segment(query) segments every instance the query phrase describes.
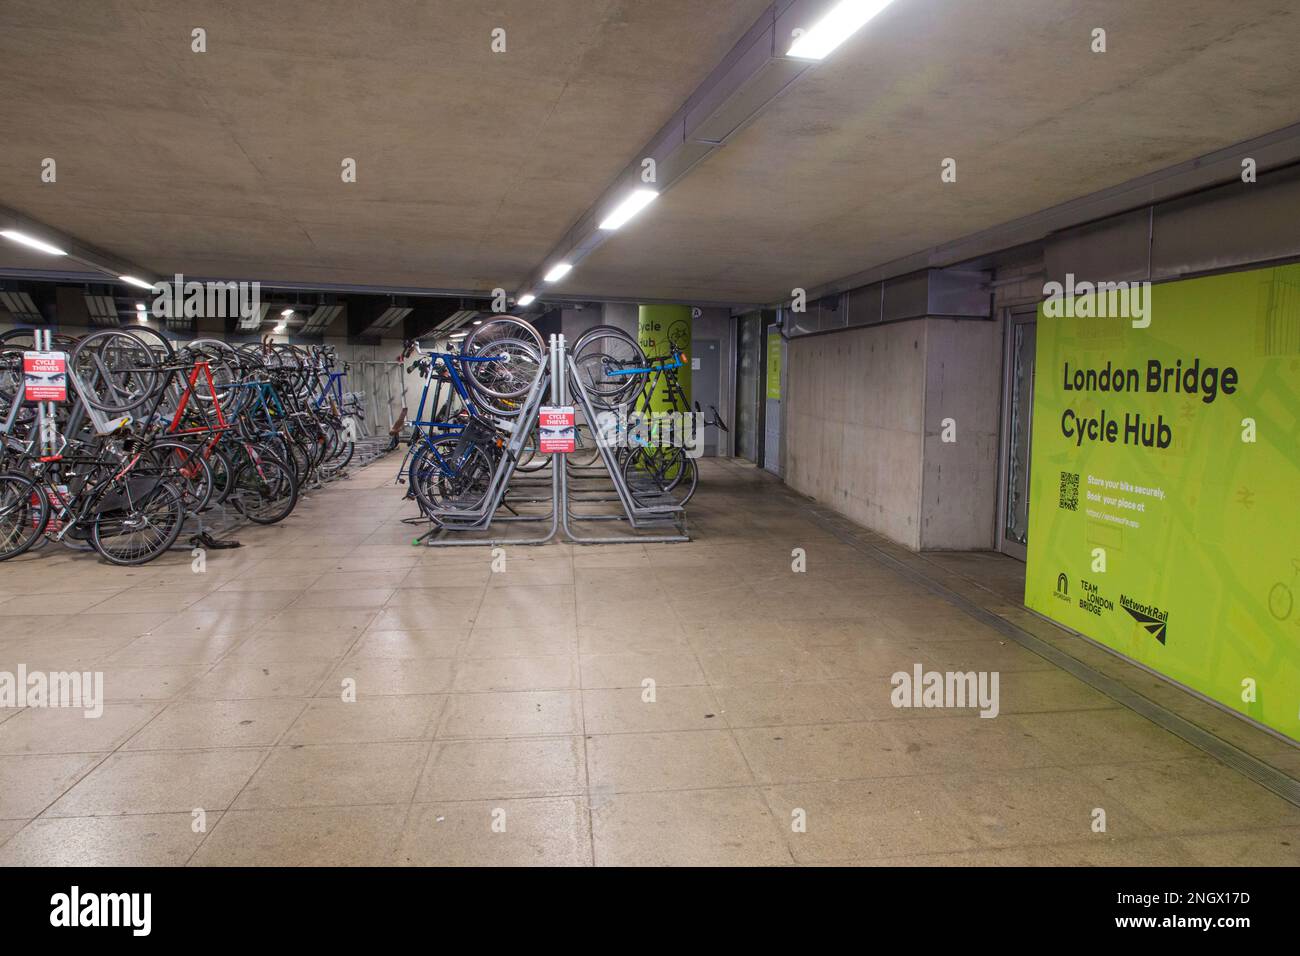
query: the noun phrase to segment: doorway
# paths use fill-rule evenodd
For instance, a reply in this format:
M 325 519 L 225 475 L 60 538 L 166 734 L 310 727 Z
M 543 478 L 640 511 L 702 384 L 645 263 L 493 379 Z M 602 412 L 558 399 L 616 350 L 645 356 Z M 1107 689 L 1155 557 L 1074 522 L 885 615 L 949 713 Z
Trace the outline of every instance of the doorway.
M 1036 364 L 1037 306 L 1025 306 L 1007 310 L 1004 370 L 1002 440 L 998 544 L 999 550 L 1022 561 L 1026 561 L 1029 530 L 1029 500 L 1032 435 L 1032 422 Z
M 762 464 L 763 422 L 763 408 L 761 394 L 764 373 L 763 346 L 763 319 L 758 311 L 737 318 L 735 429 L 735 454 L 756 464 Z
M 719 339 L 697 339 L 692 340 L 690 357 L 691 367 L 691 398 L 702 410 L 706 416 L 721 405 L 720 384 L 721 362 L 721 349 Z M 716 456 L 720 453 L 718 428 L 704 428 L 703 452 L 704 456 Z

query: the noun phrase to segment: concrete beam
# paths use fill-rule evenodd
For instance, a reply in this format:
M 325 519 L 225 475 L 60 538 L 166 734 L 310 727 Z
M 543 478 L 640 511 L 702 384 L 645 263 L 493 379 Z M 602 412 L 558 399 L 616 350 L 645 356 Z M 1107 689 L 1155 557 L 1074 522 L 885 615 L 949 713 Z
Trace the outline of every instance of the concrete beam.
M 104 281 L 107 276 L 116 284 L 119 276 L 128 275 L 152 284 L 157 278 L 152 271 L 92 245 L 0 204 L 0 230 L 12 229 L 60 248 L 67 253 L 66 257 L 50 257 L 51 262 L 72 260 L 89 267 L 97 273 L 92 281 Z M 64 272 L 60 277 L 65 280 L 70 277 Z

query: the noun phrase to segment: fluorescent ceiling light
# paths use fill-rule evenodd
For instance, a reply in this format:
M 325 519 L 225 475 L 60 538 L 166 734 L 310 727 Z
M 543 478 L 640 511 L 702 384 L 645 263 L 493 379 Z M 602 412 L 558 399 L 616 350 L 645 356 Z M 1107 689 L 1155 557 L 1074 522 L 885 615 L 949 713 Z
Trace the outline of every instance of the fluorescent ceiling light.
M 122 275 L 118 277 L 120 281 L 140 288 L 152 290 L 153 284 L 132 276 Z
M 840 0 L 827 14 L 799 36 L 790 48 L 787 55 L 796 58 L 816 60 L 823 59 L 849 37 L 890 4 L 894 0 Z
M 141 302 L 137 302 L 135 306 L 137 312 L 145 312 L 146 308 L 145 304 Z
M 649 189 L 636 189 L 621 203 L 600 223 L 599 229 L 609 231 L 617 230 L 636 214 L 654 200 L 658 195 L 657 191 Z
M 48 254 L 61 256 L 68 255 L 65 251 L 20 232 L 11 230 L 2 230 L 0 235 L 12 241 Z
M 281 313 L 282 317 L 287 318 L 293 315 L 295 310 L 291 308 L 285 308 Z
M 286 327 L 286 323 L 282 321 L 275 326 L 274 331 L 278 333 L 284 332 Z
M 571 271 L 572 265 L 566 262 L 557 263 L 544 277 L 544 281 L 552 283 L 557 282 Z
M 482 320 L 474 320 L 471 325 L 477 326 L 482 324 Z
M 530 293 L 526 293 L 517 300 L 517 304 L 520 306 L 527 306 L 533 303 L 536 298 L 534 294 Z

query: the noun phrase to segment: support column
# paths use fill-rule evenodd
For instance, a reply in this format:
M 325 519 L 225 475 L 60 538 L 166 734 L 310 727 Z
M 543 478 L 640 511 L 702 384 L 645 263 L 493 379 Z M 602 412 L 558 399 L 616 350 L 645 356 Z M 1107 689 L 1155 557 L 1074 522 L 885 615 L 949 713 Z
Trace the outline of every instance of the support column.
M 686 355 L 686 364 L 676 372 L 678 381 L 689 402 L 692 398 L 690 356 L 692 337 L 692 308 L 685 305 L 640 305 L 638 313 L 638 341 L 647 358 L 667 357 L 670 353 L 670 345 L 674 345 Z M 656 390 L 651 403 L 651 411 L 662 411 L 669 410 L 667 391 L 662 385 Z

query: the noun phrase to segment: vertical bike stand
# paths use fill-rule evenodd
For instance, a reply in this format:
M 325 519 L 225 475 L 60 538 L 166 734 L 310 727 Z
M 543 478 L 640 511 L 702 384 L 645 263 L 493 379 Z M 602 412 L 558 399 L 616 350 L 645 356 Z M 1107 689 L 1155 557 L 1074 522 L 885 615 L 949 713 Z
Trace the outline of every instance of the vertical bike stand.
M 620 520 L 620 515 L 581 513 L 574 511 L 571 506 L 575 502 L 590 502 L 598 499 L 571 499 L 568 484 L 570 476 L 566 467 L 553 463 L 554 469 L 559 474 L 561 522 L 565 534 L 571 541 L 582 544 L 649 543 L 676 543 L 690 540 L 685 528 L 685 510 L 679 504 L 645 505 L 638 502 L 628 487 L 613 448 L 597 428 L 599 421 L 589 394 L 574 365 L 568 364 L 562 341 L 558 358 L 563 381 L 560 394 L 561 404 L 568 404 L 571 395 L 576 395 L 591 429 L 599 454 L 623 511 L 623 517 L 632 529 L 672 529 L 672 534 L 664 530 L 654 534 L 628 534 L 605 536 L 578 535 L 571 526 L 571 521 L 599 521 Z
M 437 526 L 414 540 L 413 544 L 437 547 L 472 546 L 541 545 L 551 541 L 558 531 L 557 482 L 552 480 L 551 507 L 548 515 L 497 515 L 505 500 L 505 494 L 515 470 L 517 457 L 539 417 L 543 397 L 549 384 L 550 401 L 556 402 L 558 383 L 556 371 L 556 336 L 552 335 L 547 363 L 541 367 L 526 396 L 519 415 L 515 418 L 512 432 L 490 481 L 488 493 L 480 506 L 468 511 L 438 509 L 425 513 Z M 548 526 L 542 535 L 524 538 L 461 538 L 453 536 L 457 532 L 489 531 L 494 521 L 513 522 L 546 522 Z
M 531 387 L 502 456 L 490 480 L 488 493 L 479 507 L 466 511 L 438 508 L 425 514 L 437 526 L 414 540 L 413 544 L 439 547 L 468 546 L 539 545 L 553 541 L 561 530 L 567 540 L 580 544 L 669 543 L 688 541 L 684 508 L 676 503 L 649 505 L 639 502 L 628 487 L 613 450 L 595 434 L 597 419 L 590 396 L 568 360 L 565 336 L 552 334 L 549 341 L 548 362 Z M 599 451 L 598 464 L 585 468 L 579 478 L 608 477 L 615 493 L 601 498 L 571 498 L 569 468 L 559 455 L 552 455 L 549 480 L 541 475 L 520 480 L 537 495 L 506 498 L 513 477 L 517 456 L 538 421 L 546 385 L 551 406 L 569 406 L 573 395 L 577 395 Z M 459 538 L 459 532 L 486 532 L 497 522 L 548 522 L 545 534 L 528 538 Z M 603 536 L 576 534 L 570 523 L 583 521 L 626 521 L 634 532 L 641 529 L 654 532 Z M 552 504 L 548 515 L 498 515 L 498 511 L 515 503 L 548 501 Z M 570 504 L 596 501 L 619 502 L 622 514 L 594 514 L 574 512 Z M 546 482 L 550 485 L 549 497 L 540 493 Z

